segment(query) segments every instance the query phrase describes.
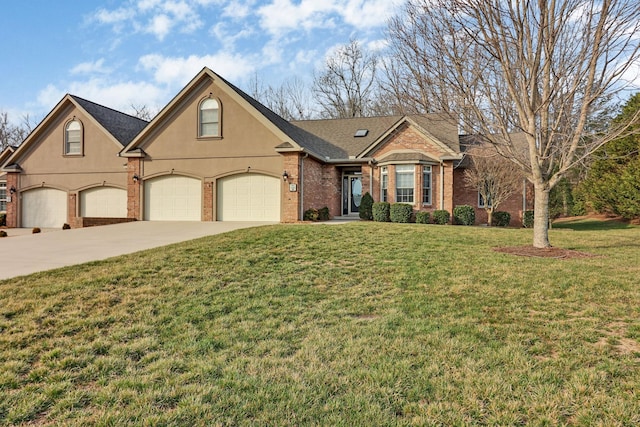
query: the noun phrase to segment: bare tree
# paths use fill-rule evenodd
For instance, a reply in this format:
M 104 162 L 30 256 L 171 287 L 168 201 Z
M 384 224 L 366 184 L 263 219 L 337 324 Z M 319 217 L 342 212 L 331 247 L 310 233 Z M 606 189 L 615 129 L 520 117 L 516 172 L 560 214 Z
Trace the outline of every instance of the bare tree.
M 32 130 L 34 126 L 28 114 L 27 114 L 22 117 L 22 121 L 20 125 L 14 125 L 9 121 L 8 112 L 0 112 L 0 153 L 8 146 L 19 146 Z
M 265 87 L 256 74 L 250 81 L 249 85 L 249 89 L 251 96 L 285 119 L 290 120 L 303 120 L 310 119 L 312 116 L 310 93 L 303 81 L 297 77 L 293 77 L 285 80 L 277 89 L 270 85 Z
M 602 145 L 626 132 L 629 122 L 618 124 L 604 133 L 592 131 L 587 125 L 589 120 L 604 105 L 601 101 L 630 86 L 624 79 L 639 58 L 640 4 L 635 0 L 516 0 L 507 2 L 499 0 L 408 0 L 401 14 L 391 20 L 389 34 L 397 65 L 408 86 L 415 85 L 422 88 L 428 103 L 439 103 L 440 110 L 456 114 L 467 130 L 479 133 L 496 147 L 497 151 L 520 167 L 534 187 L 535 201 L 533 246 L 549 248 L 549 192 L 569 170 Z M 511 139 L 515 132 L 524 132 L 527 149 L 522 148 Z
M 464 172 L 464 182 L 467 187 L 478 191 L 484 202 L 484 207 L 488 217 L 488 225 L 492 225 L 493 212 L 497 211 L 500 205 L 521 189 L 522 182 L 524 178 L 521 169 L 513 162 L 499 155 L 492 145 L 484 144 L 468 149 L 466 154 L 469 158 L 470 165 Z
M 155 114 L 148 106 L 135 104 L 132 103 L 130 106 L 133 111 L 133 116 L 146 121 L 151 121 Z
M 378 64 L 378 56 L 364 51 L 356 40 L 352 40 L 349 44 L 342 46 L 331 56 L 327 58 L 324 69 L 314 76 L 313 89 L 314 97 L 320 108 L 320 115 L 326 118 L 347 118 L 369 116 L 375 95 L 376 83 L 376 72 Z

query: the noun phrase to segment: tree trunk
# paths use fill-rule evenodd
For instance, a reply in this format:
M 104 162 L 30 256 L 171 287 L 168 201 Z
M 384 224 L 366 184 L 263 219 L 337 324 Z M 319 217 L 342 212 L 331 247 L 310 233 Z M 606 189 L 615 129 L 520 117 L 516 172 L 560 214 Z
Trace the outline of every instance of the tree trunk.
M 489 209 L 485 210 L 487 211 L 488 222 L 487 224 L 488 226 L 492 226 L 492 221 L 493 209 Z
M 551 247 L 548 236 L 549 224 L 549 200 L 550 190 L 543 184 L 537 184 L 534 188 L 535 205 L 534 206 L 534 225 L 533 246 L 537 248 L 546 248 Z

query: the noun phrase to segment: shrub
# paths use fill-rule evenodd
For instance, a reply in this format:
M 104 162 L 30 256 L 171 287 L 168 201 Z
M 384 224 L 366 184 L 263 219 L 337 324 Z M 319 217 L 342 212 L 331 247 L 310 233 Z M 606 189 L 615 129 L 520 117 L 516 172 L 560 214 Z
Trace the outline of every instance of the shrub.
M 41 233 L 41 229 L 38 227 L 34 227 L 32 230 L 32 234 L 34 234 Z
M 391 222 L 398 223 L 407 223 L 411 222 L 411 217 L 413 212 L 413 208 L 411 205 L 403 203 L 395 203 L 390 206 L 390 218 Z
M 475 222 L 475 211 L 473 207 L 469 205 L 460 205 L 455 207 L 453 211 L 454 223 L 461 225 L 473 225 Z
M 416 223 L 423 224 L 428 224 L 430 221 L 430 213 L 428 212 L 420 211 L 416 213 Z
M 325 206 L 325 207 L 322 208 L 318 210 L 318 219 L 321 221 L 326 221 L 330 219 L 329 208 Z
M 450 215 L 448 211 L 444 210 L 437 210 L 433 212 L 433 222 L 436 224 L 444 225 L 449 223 L 450 219 Z
M 308 221 L 317 221 L 319 217 L 319 214 L 317 209 L 311 208 L 304 212 L 303 219 L 303 220 Z
M 373 220 L 379 222 L 390 222 L 390 204 L 387 202 L 377 202 L 373 204 L 372 209 Z
M 0 226 L 6 226 L 6 214 L 0 214 Z
M 5 237 L 7 237 L 8 236 L 6 232 L 7 231 L 1 230 L 0 231 L 0 238 Z
M 66 224 L 63 224 L 62 228 L 63 230 L 67 230 L 71 228 L 69 224 L 68 223 L 64 223 Z
M 501 211 L 497 211 L 493 213 L 492 220 L 492 225 L 501 227 L 505 227 L 509 225 L 511 219 L 511 215 L 507 212 Z
M 534 224 L 534 211 L 530 210 L 528 210 L 524 212 L 523 219 L 523 226 L 526 228 L 532 228 Z
M 372 209 L 374 201 L 372 197 L 369 192 L 366 192 L 361 199 L 361 203 L 359 209 L 359 217 L 364 220 L 369 220 L 369 221 L 373 219 L 373 214 Z

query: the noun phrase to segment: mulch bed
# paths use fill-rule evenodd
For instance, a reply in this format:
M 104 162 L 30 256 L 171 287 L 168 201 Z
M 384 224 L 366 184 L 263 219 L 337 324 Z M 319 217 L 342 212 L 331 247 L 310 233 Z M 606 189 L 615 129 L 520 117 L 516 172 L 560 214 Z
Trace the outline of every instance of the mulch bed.
M 505 247 L 493 248 L 494 251 L 519 256 L 531 257 L 564 259 L 581 258 L 592 258 L 598 256 L 591 254 L 578 251 L 559 248 L 555 247 L 545 248 L 536 248 L 532 246 L 516 246 L 514 247 Z

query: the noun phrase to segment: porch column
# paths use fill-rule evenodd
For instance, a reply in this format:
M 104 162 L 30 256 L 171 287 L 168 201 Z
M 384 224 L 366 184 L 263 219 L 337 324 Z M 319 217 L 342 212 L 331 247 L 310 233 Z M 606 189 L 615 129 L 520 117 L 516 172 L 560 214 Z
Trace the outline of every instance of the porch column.
M 281 213 L 281 222 L 295 222 L 301 219 L 299 215 L 301 199 L 300 196 L 301 183 L 300 174 L 300 168 L 301 160 L 298 152 L 293 152 L 289 153 L 282 153 L 283 159 L 283 172 L 286 171 L 288 176 L 286 181 L 282 180 Z M 291 186 L 295 186 L 295 192 L 294 190 Z
M 9 228 L 14 228 L 18 227 L 18 203 L 20 195 L 19 191 L 13 194 L 10 193 L 10 189 L 13 188 L 19 190 L 18 181 L 19 172 L 8 172 L 6 176 L 7 182 L 6 181 L 7 188 L 6 186 L 7 197 L 10 198 L 10 202 L 9 199 L 6 204 L 6 226 Z
M 127 168 L 127 217 L 136 219 L 137 220 L 141 220 L 141 197 L 142 177 L 142 158 L 132 157 L 128 159 Z M 138 178 L 134 180 L 134 176 Z

